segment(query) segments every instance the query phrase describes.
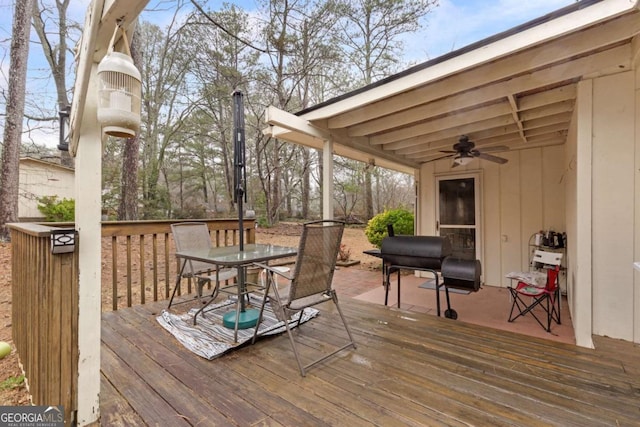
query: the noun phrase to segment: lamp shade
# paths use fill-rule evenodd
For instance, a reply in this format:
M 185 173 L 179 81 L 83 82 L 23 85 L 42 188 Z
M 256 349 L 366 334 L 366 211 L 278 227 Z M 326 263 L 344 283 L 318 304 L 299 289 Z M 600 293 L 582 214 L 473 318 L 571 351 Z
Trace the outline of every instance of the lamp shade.
M 463 166 L 469 164 L 473 159 L 473 157 L 466 155 L 458 155 L 454 160 L 454 162 L 455 164 Z
M 118 52 L 114 52 L 110 49 L 98 66 L 98 73 L 99 86 L 97 118 L 105 134 L 117 137 L 126 138 L 135 137 L 140 128 L 141 96 L 141 75 L 129 55 Z

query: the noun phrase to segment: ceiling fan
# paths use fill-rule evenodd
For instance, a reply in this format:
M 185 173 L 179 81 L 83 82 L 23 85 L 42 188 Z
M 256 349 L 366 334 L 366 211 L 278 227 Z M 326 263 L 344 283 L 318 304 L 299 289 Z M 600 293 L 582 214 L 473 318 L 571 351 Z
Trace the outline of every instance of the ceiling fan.
M 495 146 L 482 149 L 482 151 L 475 149 L 475 145 L 466 135 L 462 135 L 457 143 L 453 145 L 453 150 L 442 150 L 439 152 L 450 154 L 444 157 L 452 157 L 453 155 L 454 161 L 452 167 L 456 167 L 460 165 L 467 165 L 473 158 L 477 158 L 501 164 L 507 163 L 509 161 L 503 158 L 491 155 L 486 153 L 490 151 L 506 151 L 510 148 L 506 146 Z

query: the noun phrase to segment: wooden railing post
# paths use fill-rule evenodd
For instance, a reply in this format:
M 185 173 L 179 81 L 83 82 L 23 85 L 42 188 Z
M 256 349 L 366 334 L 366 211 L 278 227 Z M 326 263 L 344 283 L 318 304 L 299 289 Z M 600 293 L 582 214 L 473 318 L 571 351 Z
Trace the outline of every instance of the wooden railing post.
M 21 361 L 34 405 L 52 406 L 63 405 L 65 413 L 65 425 L 74 425 L 77 407 L 78 346 L 78 251 L 52 254 L 50 232 L 55 228 L 30 223 L 10 224 L 12 243 L 12 337 Z

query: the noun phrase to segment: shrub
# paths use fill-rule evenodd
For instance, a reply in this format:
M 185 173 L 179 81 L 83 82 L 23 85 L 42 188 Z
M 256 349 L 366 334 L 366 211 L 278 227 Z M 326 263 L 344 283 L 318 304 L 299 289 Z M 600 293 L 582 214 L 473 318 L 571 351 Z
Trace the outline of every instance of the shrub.
M 383 238 L 387 236 L 387 225 L 392 224 L 396 235 L 414 235 L 414 217 L 413 213 L 403 208 L 399 208 L 392 210 L 388 210 L 373 217 L 368 223 L 365 232 L 369 242 L 379 248 L 381 245 Z
M 45 221 L 50 222 L 65 222 L 74 221 L 75 213 L 75 201 L 72 199 L 68 199 L 64 198 L 60 201 L 57 200 L 57 196 L 45 196 L 37 199 L 38 201 L 38 210 L 45 215 Z

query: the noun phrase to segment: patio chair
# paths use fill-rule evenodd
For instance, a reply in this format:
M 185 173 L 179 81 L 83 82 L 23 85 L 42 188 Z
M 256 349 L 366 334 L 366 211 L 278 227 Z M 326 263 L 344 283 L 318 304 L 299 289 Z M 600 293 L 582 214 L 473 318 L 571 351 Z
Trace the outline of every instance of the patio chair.
M 534 266 L 541 266 L 546 269 L 546 283 L 542 286 L 535 282 L 519 280 L 515 287 L 508 287 L 512 297 L 512 305 L 510 315 L 508 321 L 512 322 L 518 318 L 527 314 L 531 314 L 534 318 L 547 332 L 551 332 L 551 321 L 561 324 L 560 309 L 560 289 L 558 279 L 562 257 L 562 253 L 549 252 L 540 250 L 536 250 L 532 260 Z M 533 310 L 537 307 L 543 308 L 546 319 L 542 320 L 538 317 L 541 313 L 536 314 Z M 524 298 L 530 298 L 527 302 Z M 519 310 L 514 314 L 516 308 Z
M 213 264 L 199 261 L 186 260 L 180 278 L 192 278 L 196 279 L 196 292 L 197 298 L 200 302 L 203 293 L 204 285 L 213 283 L 213 289 L 210 300 L 216 299 L 220 288 L 220 283 L 232 279 L 237 276 L 237 269 L 221 269 L 217 266 Z M 171 228 L 177 252 L 186 250 L 209 249 L 213 247 L 206 222 L 185 222 L 172 224 Z M 170 308 L 179 285 L 178 282 L 173 291 L 168 308 Z
M 338 302 L 337 294 L 332 287 L 332 283 L 337 257 L 344 228 L 344 222 L 329 220 L 312 221 L 305 224 L 300 240 L 293 275 L 289 276 L 280 270 L 263 264 L 258 265 L 266 270 L 267 276 L 265 295 L 260 311 L 258 324 L 255 329 L 253 340 L 255 341 L 266 302 L 268 300 L 277 319 L 284 322 L 293 351 L 302 376 L 306 376 L 306 370 L 349 347 L 357 348 Z M 298 325 L 305 309 L 329 301 L 334 303 L 349 338 L 349 342 L 307 365 L 303 364 L 292 333 L 290 322 L 294 314 L 299 313 Z M 274 275 L 283 277 L 289 281 L 288 285 L 279 289 L 274 284 Z

